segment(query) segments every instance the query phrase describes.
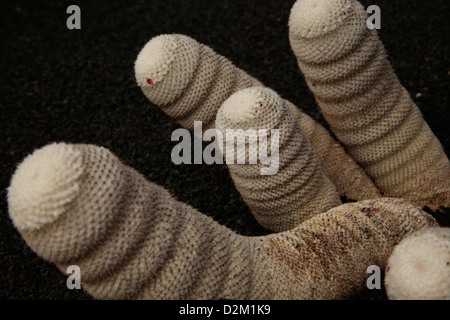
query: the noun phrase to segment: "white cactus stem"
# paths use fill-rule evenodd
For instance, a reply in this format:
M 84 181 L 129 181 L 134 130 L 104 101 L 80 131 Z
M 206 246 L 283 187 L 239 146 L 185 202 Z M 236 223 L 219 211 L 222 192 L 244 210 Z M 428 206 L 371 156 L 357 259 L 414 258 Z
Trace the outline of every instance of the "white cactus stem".
M 261 143 L 252 145 L 248 138 L 243 150 L 239 150 L 239 144 L 234 142 L 234 136 L 224 142 L 227 146 L 234 150 L 233 155 L 243 151 L 246 160 L 246 164 L 237 164 L 235 159 L 231 159 L 231 164 L 227 156 L 228 148 L 224 153 L 231 176 L 237 188 L 250 209 L 262 226 L 275 231 L 283 231 L 290 230 L 311 217 L 341 204 L 336 188 L 323 172 L 321 165 L 312 146 L 303 134 L 297 120 L 291 112 L 285 101 L 272 90 L 264 87 L 253 87 L 239 91 L 226 100 L 218 112 L 216 120 L 216 128 L 221 131 L 224 138 L 228 137 L 227 130 L 243 129 L 243 140 L 248 137 L 247 131 L 254 130 L 257 139 L 261 140 L 263 135 L 268 146 L 262 147 Z M 276 154 L 270 154 L 271 160 L 267 165 L 262 163 L 260 157 L 261 149 L 266 148 L 267 154 L 273 153 L 272 145 L 277 144 Z M 262 169 L 268 167 L 274 167 L 273 162 L 276 162 L 276 173 L 271 175 L 262 175 Z M 248 164 L 251 155 L 258 160 L 257 164 Z M 259 133 L 260 128 L 266 130 Z
M 292 8 L 289 24 L 291 45 L 307 83 L 314 95 L 320 109 L 332 130 L 351 156 L 374 181 L 377 187 L 387 196 L 403 197 L 434 209 L 444 206 L 450 206 L 450 163 L 440 143 L 425 122 L 420 111 L 398 80 L 388 60 L 384 47 L 379 38 L 376 30 L 370 30 L 367 26 L 367 15 L 361 4 L 355 0 L 298 0 Z
M 28 156 L 18 167 L 12 178 L 8 193 L 9 212 L 14 224 L 28 244 L 38 255 L 55 264 L 64 272 L 69 265 L 79 265 L 82 285 L 94 298 L 103 299 L 327 299 L 346 298 L 364 288 L 367 276 L 366 270 L 369 265 L 375 264 L 383 268 L 395 245 L 409 233 L 437 224 L 432 217 L 404 200 L 396 199 L 369 200 L 342 205 L 312 218 L 291 231 L 258 237 L 247 237 L 238 235 L 187 205 L 176 200 L 163 188 L 148 181 L 138 172 L 123 164 L 107 149 L 90 145 L 51 144 Z

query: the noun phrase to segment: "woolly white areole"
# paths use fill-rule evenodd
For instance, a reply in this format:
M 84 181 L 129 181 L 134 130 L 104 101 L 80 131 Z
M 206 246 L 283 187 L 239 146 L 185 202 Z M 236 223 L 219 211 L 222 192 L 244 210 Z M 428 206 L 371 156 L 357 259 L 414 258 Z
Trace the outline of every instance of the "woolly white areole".
M 388 261 L 388 265 L 386 269 L 385 283 L 387 293 L 390 299 L 399 299 L 403 300 L 410 299 L 429 299 L 433 300 L 442 299 L 446 300 L 450 299 L 450 228 L 433 227 L 421 230 L 404 239 L 397 245 Z

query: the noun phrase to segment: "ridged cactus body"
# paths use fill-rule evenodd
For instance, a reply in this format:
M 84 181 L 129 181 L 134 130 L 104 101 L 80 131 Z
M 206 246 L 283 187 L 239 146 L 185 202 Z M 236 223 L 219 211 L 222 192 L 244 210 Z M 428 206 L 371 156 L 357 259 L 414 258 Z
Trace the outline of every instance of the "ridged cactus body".
M 215 125 L 225 138 L 223 151 L 232 178 L 238 190 L 261 225 L 274 231 L 281 231 L 290 230 L 314 215 L 325 212 L 341 203 L 335 187 L 325 175 L 321 165 L 312 146 L 303 134 L 297 120 L 293 115 L 285 101 L 272 90 L 264 87 L 253 87 L 239 91 L 226 100 L 218 112 Z M 227 135 L 229 131 L 236 133 L 238 129 L 242 130 L 242 141 L 246 140 L 245 144 L 239 145 L 232 135 Z M 262 162 L 260 156 L 262 148 L 269 157 L 270 161 L 267 165 Z M 246 159 L 246 164 L 238 164 L 235 155 L 239 152 L 243 153 L 242 157 Z M 256 141 L 252 142 L 249 133 L 253 129 Z M 232 150 L 233 159 L 227 158 L 229 146 Z M 252 155 L 257 160 L 255 164 L 248 163 Z M 264 167 L 268 171 L 272 169 L 271 174 L 263 174 Z M 268 142 L 263 147 L 262 140 Z
M 107 149 L 89 145 L 51 144 L 33 153 L 21 163 L 13 176 L 8 192 L 9 213 L 15 225 L 28 244 L 38 255 L 55 264 L 64 272 L 69 265 L 80 266 L 82 286 L 96 299 L 329 299 L 346 298 L 364 288 L 367 277 L 366 268 L 373 263 L 383 268 L 395 245 L 410 233 L 436 224 L 432 217 L 406 201 L 398 199 L 369 200 L 343 205 L 316 216 L 290 231 L 259 237 L 247 237 L 238 235 L 187 205 L 176 200 L 163 188 L 146 180 L 140 173 L 122 163 Z M 42 168 L 42 162 L 50 165 Z
M 186 36 L 174 34 L 175 35 L 161 35 L 151 39 L 143 48 L 135 61 L 135 72 L 137 82 L 148 99 L 155 104 L 184 127 L 192 131 L 194 127 L 194 121 L 202 121 L 202 127 L 203 131 L 213 127 L 217 113 L 222 104 L 233 94 L 245 88 L 263 86 L 260 82 L 232 64 L 228 59 L 216 53 L 209 47 L 199 43 L 195 40 Z M 329 134 L 322 126 L 289 102 L 287 102 L 294 113 L 298 114 L 298 118 L 305 127 L 305 135 L 316 151 L 326 174 L 336 186 L 340 195 L 356 200 L 376 198 L 380 196 L 379 191 L 358 165 L 352 160 L 344 150 Z
M 367 25 L 367 15 L 361 4 L 355 0 L 298 0 L 292 8 L 289 24 L 290 30 L 290 43 L 309 87 L 313 93 L 320 109 L 332 130 L 352 157 L 374 181 L 376 185 L 385 195 L 406 198 L 414 201 L 421 205 L 436 209 L 440 206 L 450 206 L 450 164 L 439 142 L 425 122 L 420 111 L 398 80 L 388 60 L 384 47 L 379 38 L 376 30 L 369 29 Z
M 301 111 L 294 105 L 285 99 L 287 105 L 298 122 L 303 133 L 310 142 L 313 147 L 317 157 L 322 165 L 324 173 L 332 182 L 335 186 L 340 196 L 344 196 L 349 199 L 355 200 L 374 199 L 381 197 L 379 190 L 368 177 L 359 165 L 351 158 L 337 141 L 331 137 L 330 133 L 320 124 L 305 113 Z

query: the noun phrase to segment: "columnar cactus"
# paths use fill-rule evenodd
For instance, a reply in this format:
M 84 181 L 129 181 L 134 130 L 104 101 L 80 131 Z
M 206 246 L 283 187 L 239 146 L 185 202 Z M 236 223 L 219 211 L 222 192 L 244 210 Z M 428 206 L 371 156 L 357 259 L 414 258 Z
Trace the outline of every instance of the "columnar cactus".
M 450 300 L 450 228 L 432 227 L 420 230 L 403 239 L 395 248 L 388 261 L 385 278 L 385 286 L 389 299 L 435 300 L 439 299 L 446 300 Z
M 367 15 L 362 5 L 355 0 L 298 0 L 292 8 L 289 24 L 290 43 L 309 87 L 313 93 L 320 109 L 332 130 L 351 156 L 374 181 L 376 185 L 385 195 L 406 198 L 414 201 L 421 205 L 436 209 L 440 206 L 450 206 L 450 163 L 440 143 L 425 122 L 421 113 L 397 78 L 388 60 L 384 47 L 379 38 L 376 30 L 369 29 L 367 25 Z
M 223 102 L 233 94 L 243 89 L 256 86 L 264 86 L 260 82 L 232 64 L 229 60 L 213 51 L 210 47 L 206 46 L 187 36 L 176 34 L 158 36 L 152 39 L 142 48 L 135 62 L 135 73 L 137 82 L 146 97 L 186 129 L 193 131 L 194 127 L 194 121 L 202 121 L 202 127 L 204 131 L 213 127 L 217 112 Z M 287 103 L 300 121 L 302 130 L 315 149 L 326 174 L 336 186 L 340 195 L 355 200 L 379 198 L 379 191 L 363 171 L 348 155 L 340 144 L 336 142 L 322 126 L 289 102 Z
M 404 200 L 383 198 L 342 205 L 312 218 L 290 231 L 258 237 L 247 237 L 236 234 L 189 206 L 174 199 L 165 189 L 147 180 L 135 170 L 125 165 L 107 149 L 91 145 L 60 144 L 49 145 L 36 151 L 21 163 L 14 174 L 8 192 L 9 212 L 14 224 L 28 244 L 38 255 L 56 264 L 64 273 L 69 265 L 76 265 L 81 269 L 81 285 L 96 299 L 214 299 L 223 298 L 246 299 L 329 299 L 346 298 L 365 287 L 367 275 L 366 270 L 369 265 L 375 264 L 383 268 L 395 245 L 410 233 L 436 224 L 432 217 Z
M 264 87 L 253 87 L 239 91 L 226 100 L 218 112 L 215 126 L 222 134 L 224 138 L 223 152 L 226 159 L 231 176 L 239 192 L 261 225 L 274 231 L 284 231 L 292 229 L 305 220 L 317 214 L 325 212 L 341 203 L 335 187 L 323 172 L 321 165 L 312 146 L 303 134 L 298 123 L 284 100 L 272 90 Z M 264 164 L 260 156 L 262 151 L 270 157 L 270 163 Z M 241 156 L 245 160 L 245 164 L 238 164 L 235 155 Z M 231 159 L 228 158 L 228 148 L 232 150 Z M 243 141 L 241 145 L 235 140 L 235 136 Z M 262 170 L 274 171 L 264 175 Z M 252 155 L 254 159 L 254 164 L 249 163 Z M 250 130 L 254 132 L 252 141 Z M 262 141 L 267 142 L 264 147 Z M 235 133 L 229 136 L 229 132 Z M 275 149 L 271 148 L 276 145 Z

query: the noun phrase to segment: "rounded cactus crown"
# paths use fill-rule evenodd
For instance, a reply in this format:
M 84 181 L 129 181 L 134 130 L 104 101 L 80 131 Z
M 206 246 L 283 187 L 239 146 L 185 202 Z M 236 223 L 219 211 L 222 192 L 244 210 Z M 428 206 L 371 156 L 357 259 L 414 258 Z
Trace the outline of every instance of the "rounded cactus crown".
M 290 30 L 295 32 L 299 36 L 307 38 L 311 38 L 326 34 L 327 33 L 334 30 L 348 18 L 352 0 L 299 0 L 294 5 L 291 11 L 290 20 L 289 19 Z
M 76 198 L 79 191 L 79 180 L 83 173 L 83 158 L 81 153 L 71 145 L 60 143 L 53 143 L 42 148 L 36 151 L 24 159 L 17 169 L 12 179 L 8 192 L 8 196 L 9 212 L 15 226 L 20 230 L 36 230 L 47 224 L 54 222 L 66 210 L 68 205 Z
M 216 120 L 216 127 L 219 129 L 268 129 L 272 128 L 279 122 L 285 102 L 276 92 L 270 89 L 262 87 L 251 87 L 239 91 L 228 98 L 219 109 Z
M 135 62 L 135 75 L 137 83 L 150 101 L 158 105 L 166 105 L 176 100 L 191 81 L 198 64 L 199 54 L 199 43 L 187 36 L 176 34 L 166 34 L 154 37 L 142 48 Z
M 397 245 L 389 259 L 385 280 L 387 293 L 390 299 L 450 299 L 450 228 L 436 227 L 431 227 L 419 231 L 404 239 Z
M 162 81 L 169 71 L 176 57 L 178 47 L 175 36 L 161 35 L 150 40 L 143 48 L 139 54 L 135 64 L 136 78 L 137 81 L 140 86 L 144 86 L 148 84 L 156 84 Z

